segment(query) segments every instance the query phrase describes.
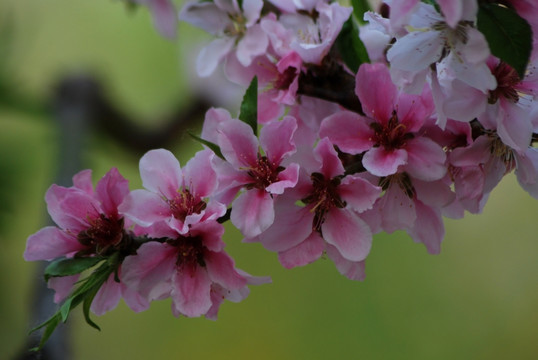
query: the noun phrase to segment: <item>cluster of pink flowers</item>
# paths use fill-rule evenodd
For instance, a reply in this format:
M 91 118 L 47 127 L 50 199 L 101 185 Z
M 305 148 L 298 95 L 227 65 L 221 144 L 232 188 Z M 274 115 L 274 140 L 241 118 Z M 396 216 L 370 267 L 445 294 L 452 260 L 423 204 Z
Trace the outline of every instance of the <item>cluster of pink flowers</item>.
M 29 237 L 25 258 L 29 260 L 118 255 L 115 271 L 99 290 L 92 309 L 99 314 L 112 308 L 122 296 L 134 311 L 147 309 L 149 302 L 170 297 L 174 315 L 215 317 L 223 298 L 238 302 L 248 294 L 247 285 L 268 282 L 268 278 L 255 278 L 238 269 L 224 249 L 222 222 L 228 220 L 241 231 L 245 242 L 258 242 L 277 255 L 284 268 L 308 265 L 326 253 L 341 274 L 353 280 L 363 280 L 374 233 L 404 230 L 432 254 L 439 253 L 445 232 L 442 217 L 461 218 L 465 212 L 481 213 L 489 195 L 504 175 L 514 170 L 521 187 L 538 199 L 538 149 L 532 147 L 538 132 L 538 107 L 536 103 L 538 52 L 533 49 L 524 78 L 509 64 L 492 55 L 485 37 L 477 28 L 478 1 L 438 1 L 436 6 L 413 0 L 389 0 L 390 17 L 367 11 L 360 33 L 372 63 L 362 63 L 355 74 L 334 53 L 334 44 L 353 10 L 327 0 L 266 1 L 258 0 L 218 0 L 187 3 L 178 17 L 216 36 L 198 56 L 197 71 L 207 77 L 221 65 L 229 80 L 242 85 L 257 84 L 257 126 L 233 117 L 226 109 L 214 108 L 207 111 L 201 137 L 207 148 L 199 152 L 182 169 L 173 154 L 163 149 L 148 152 L 139 162 L 144 189 L 129 192 L 126 181 L 113 169 L 92 189 L 88 171 L 76 175 L 71 189 L 52 185 L 46 196 L 49 212 L 60 228 L 48 227 Z M 302 81 L 337 63 L 337 68 L 355 79 L 352 96 L 359 102 L 363 111 L 349 110 L 337 102 L 311 96 L 300 88 Z M 537 35 L 538 6 L 532 1 L 502 1 L 504 8 L 521 14 Z M 60 301 L 70 292 L 77 275 L 50 279 Z

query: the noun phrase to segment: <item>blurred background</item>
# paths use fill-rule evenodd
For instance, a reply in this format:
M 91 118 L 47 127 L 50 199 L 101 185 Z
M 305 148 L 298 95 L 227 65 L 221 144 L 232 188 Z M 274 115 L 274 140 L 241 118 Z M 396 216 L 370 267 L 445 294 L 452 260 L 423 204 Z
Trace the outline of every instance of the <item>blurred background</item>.
M 238 232 L 228 227 L 225 242 L 238 267 L 254 275 L 270 275 L 274 283 L 252 288 L 250 296 L 240 304 L 223 303 L 217 320 L 173 318 L 169 301 L 154 302 L 149 310 L 136 315 L 121 302 L 116 310 L 94 319 L 103 329 L 99 332 L 85 324 L 78 308 L 68 320 L 73 359 L 203 359 L 216 356 L 221 359 L 315 359 L 336 358 L 393 359 L 534 359 L 538 358 L 538 203 L 518 187 L 515 176 L 509 175 L 493 193 L 482 215 L 446 222 L 446 234 L 441 255 L 431 256 L 404 233 L 376 236 L 367 264 L 365 282 L 352 282 L 339 275 L 331 261 L 322 259 L 307 267 L 286 271 L 279 264 L 276 257 L 257 244 L 241 244 Z M 27 237 L 49 223 L 43 194 L 61 176 L 62 164 L 71 154 L 66 148 L 68 141 L 79 143 L 80 163 L 67 176 L 87 167 L 92 169 L 95 182 L 114 166 L 130 181 L 131 189 L 139 188 L 138 159 L 151 146 L 164 146 L 174 152 L 183 164 L 201 147 L 181 133 L 184 128 L 199 131 L 205 110 L 212 105 L 227 106 L 235 115 L 243 89 L 215 87 L 220 78 L 203 81 L 195 79 L 193 60 L 208 37 L 203 32 L 181 23 L 176 41 L 166 41 L 154 30 L 150 15 L 144 7 L 131 12 L 120 0 L 0 0 L 0 359 L 16 359 L 26 344 L 34 304 L 35 284 L 41 277 L 36 263 L 26 263 L 22 257 Z M 60 119 L 82 118 L 88 102 L 74 106 L 79 94 L 93 93 L 92 104 L 105 109 L 100 121 L 61 133 Z

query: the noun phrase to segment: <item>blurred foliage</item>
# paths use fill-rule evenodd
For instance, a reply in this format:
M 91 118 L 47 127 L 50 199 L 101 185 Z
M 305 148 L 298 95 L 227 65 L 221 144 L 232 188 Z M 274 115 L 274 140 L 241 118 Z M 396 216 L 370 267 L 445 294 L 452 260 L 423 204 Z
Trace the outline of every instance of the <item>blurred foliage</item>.
M 421 244 L 415 244 L 403 233 L 376 236 L 367 264 L 367 279 L 362 283 L 350 281 L 338 274 L 331 261 L 322 259 L 307 267 L 287 271 L 279 265 L 275 254 L 267 252 L 258 244 L 242 244 L 237 230 L 227 227 L 226 240 L 238 267 L 256 275 L 272 275 L 273 284 L 251 288 L 251 295 L 241 304 L 223 303 L 219 320 L 173 318 L 169 301 L 154 302 L 148 311 L 136 315 L 122 303 L 117 309 L 97 319 L 102 331 L 88 327 L 80 315 L 69 319 L 75 326 L 75 359 L 188 359 L 216 357 L 223 359 L 317 359 L 336 358 L 395 359 L 507 359 L 535 359 L 538 352 L 538 260 L 538 203 L 519 188 L 513 176 L 509 176 L 494 192 L 483 214 L 446 222 L 447 233 L 440 256 L 429 256 Z M 114 102 L 137 119 L 151 119 L 147 126 L 158 126 L 159 115 L 181 103 L 189 103 L 190 88 L 201 86 L 192 82 L 192 60 L 205 34 L 181 24 L 179 43 L 162 40 L 152 26 L 149 14 L 142 8 L 131 14 L 120 1 L 100 0 L 3 0 L 0 4 L 0 14 L 10 13 L 11 49 L 3 70 L 29 104 L 41 104 L 46 110 L 55 82 L 67 73 L 87 71 L 100 77 Z M 22 259 L 26 238 L 47 223 L 43 194 L 54 180 L 57 166 L 57 133 L 54 119 L 46 113 L 31 111 L 32 106 L 7 107 L 0 104 L 0 281 L 2 292 L 0 298 L 0 359 L 11 359 L 26 339 L 32 279 L 42 276 L 33 272 L 34 265 Z M 86 167 L 93 168 L 94 182 L 114 165 L 129 179 L 132 189 L 140 187 L 137 167 L 138 158 L 106 136 L 91 133 L 85 153 Z M 184 136 L 173 150 L 183 165 L 200 146 Z

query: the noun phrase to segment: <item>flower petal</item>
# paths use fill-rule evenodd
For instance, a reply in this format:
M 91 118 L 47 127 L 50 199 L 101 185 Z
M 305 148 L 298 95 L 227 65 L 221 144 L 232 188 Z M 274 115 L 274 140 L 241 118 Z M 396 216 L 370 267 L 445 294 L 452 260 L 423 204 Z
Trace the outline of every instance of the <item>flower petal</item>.
M 371 231 L 367 224 L 355 214 L 348 210 L 340 209 L 333 209 L 328 212 L 322 225 L 322 230 L 323 238 L 330 244 L 336 247 L 344 258 L 351 261 L 363 261 L 369 253 L 372 242 L 372 236 Z

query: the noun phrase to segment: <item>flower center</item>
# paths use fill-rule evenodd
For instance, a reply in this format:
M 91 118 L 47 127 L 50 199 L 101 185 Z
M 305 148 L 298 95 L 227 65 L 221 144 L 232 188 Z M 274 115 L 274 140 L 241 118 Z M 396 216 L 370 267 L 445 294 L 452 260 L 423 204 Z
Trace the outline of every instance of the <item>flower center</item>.
M 167 243 L 172 246 L 176 247 L 177 251 L 176 266 L 181 270 L 191 276 L 193 276 L 198 266 L 205 267 L 204 254 L 204 248 L 201 237 L 192 237 L 180 236 L 177 238 L 168 240 Z
M 407 140 L 413 138 L 413 134 L 407 132 L 407 127 L 403 124 L 399 123 L 397 116 L 396 111 L 393 111 L 392 115 L 387 123 L 383 124 L 377 122 L 373 122 L 369 125 L 374 131 L 373 141 L 379 146 L 383 146 L 386 150 L 390 150 L 402 148 L 406 144 Z
M 186 188 L 182 191 L 178 192 L 174 198 L 166 200 L 170 207 L 173 216 L 180 221 L 184 221 L 187 216 L 195 213 L 199 213 L 205 209 L 207 204 L 199 198 L 192 195 Z
M 492 104 L 496 103 L 501 96 L 507 99 L 512 102 L 517 103 L 519 99 L 519 95 L 516 89 L 516 85 L 520 83 L 520 80 L 519 76 L 513 67 L 501 61 L 492 71 L 497 81 L 497 88 L 489 92 L 488 102 Z
M 283 73 L 279 73 L 276 79 L 273 84 L 274 84 L 274 88 L 280 90 L 287 90 L 290 86 L 296 76 L 296 69 L 293 67 L 288 67 Z
M 123 218 L 107 217 L 102 213 L 98 218 L 88 220 L 90 227 L 77 235 L 77 240 L 82 244 L 90 248 L 84 251 L 85 252 L 95 254 L 104 255 L 110 250 L 119 246 L 123 238 L 123 228 L 124 222 Z
M 270 161 L 266 156 L 258 156 L 258 160 L 257 164 L 253 167 L 249 168 L 247 174 L 252 178 L 252 182 L 246 185 L 246 189 L 250 190 L 251 189 L 255 188 L 263 190 L 268 186 L 273 183 L 278 181 L 278 174 L 285 168 L 279 166 L 275 163 Z
M 502 142 L 502 141 L 497 134 L 491 133 L 489 135 L 492 140 L 490 146 L 490 153 L 494 156 L 498 158 L 505 164 L 507 173 L 514 169 L 516 166 L 515 158 L 513 150 Z
M 312 173 L 311 177 L 313 188 L 310 194 L 301 200 L 304 204 L 308 205 L 312 204 L 313 206 L 310 211 L 315 212 L 312 228 L 317 231 L 321 231 L 321 227 L 329 210 L 335 207 L 339 208 L 343 208 L 347 205 L 340 197 L 338 193 L 337 188 L 341 181 L 340 177 L 335 177 L 331 179 L 326 179 L 322 173 Z
M 395 184 L 400 187 L 405 194 L 412 200 L 415 196 L 416 192 L 412 184 L 411 179 L 408 174 L 404 172 L 405 173 L 398 173 L 381 178 L 379 182 L 379 186 L 385 191 L 393 184 Z

